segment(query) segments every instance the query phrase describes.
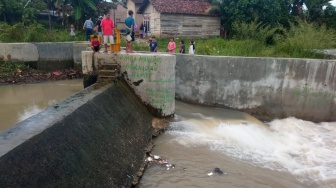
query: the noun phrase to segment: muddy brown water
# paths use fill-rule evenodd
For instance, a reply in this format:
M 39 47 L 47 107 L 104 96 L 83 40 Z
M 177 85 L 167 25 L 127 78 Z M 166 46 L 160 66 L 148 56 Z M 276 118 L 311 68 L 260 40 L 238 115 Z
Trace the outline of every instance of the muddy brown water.
M 173 170 L 161 166 L 153 165 L 147 168 L 138 186 L 145 188 L 158 187 L 166 188 L 185 187 L 211 187 L 216 188 L 229 187 L 286 188 L 313 188 L 317 187 L 330 188 L 336 187 L 336 122 L 322 123 L 318 124 L 293 118 L 282 119 L 264 123 L 251 116 L 237 111 L 194 105 L 176 101 L 176 122 L 171 123 L 164 134 L 154 139 L 155 146 L 152 153 L 168 160 L 168 162 L 177 165 Z M 22 120 L 43 110 L 48 106 L 54 104 L 83 89 L 82 80 L 80 79 L 24 85 L 16 85 L 0 86 L 0 131 L 12 126 Z M 216 167 L 221 169 L 224 173 L 223 175 L 208 175 Z
M 47 82 L 35 84 L 13 85 L 4 85 L 0 86 L 0 132 L 27 118 L 31 116 L 40 112 L 49 106 L 61 101 L 83 89 L 83 79 L 74 79 L 72 80 L 64 80 L 51 82 Z
M 318 124 L 293 118 L 288 118 L 264 123 L 247 114 L 231 110 L 193 105 L 176 101 L 176 122 L 172 122 L 167 128 L 166 132 L 155 139 L 152 154 L 157 155 L 166 160 L 171 164 L 176 164 L 174 169 L 152 164 L 146 170 L 140 182 L 140 187 L 147 188 L 209 187 L 214 188 L 230 187 L 281 188 L 312 188 L 319 187 L 332 188 L 336 187 L 336 122 Z M 212 174 L 215 168 L 220 168 L 224 175 Z

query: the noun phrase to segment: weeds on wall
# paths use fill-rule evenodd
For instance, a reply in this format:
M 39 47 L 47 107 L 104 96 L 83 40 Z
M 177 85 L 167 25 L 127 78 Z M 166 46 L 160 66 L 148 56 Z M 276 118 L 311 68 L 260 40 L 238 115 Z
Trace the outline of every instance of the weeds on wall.
M 0 61 L 0 78 L 8 76 L 13 76 L 15 73 L 20 72 L 20 71 L 28 68 L 24 63 L 10 62 L 11 61 L 6 62 Z

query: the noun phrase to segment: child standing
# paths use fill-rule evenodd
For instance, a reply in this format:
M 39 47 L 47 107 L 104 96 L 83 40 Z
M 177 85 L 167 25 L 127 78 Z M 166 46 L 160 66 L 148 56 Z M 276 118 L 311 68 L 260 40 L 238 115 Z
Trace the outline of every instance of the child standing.
M 71 38 L 74 38 L 75 36 L 75 28 L 73 24 L 71 24 L 69 30 L 70 30 L 70 34 Z
M 174 53 L 176 48 L 176 44 L 174 40 L 174 37 L 171 37 L 170 42 L 168 44 L 168 49 L 169 53 L 173 54 Z
M 156 37 L 154 35 L 153 38 L 152 36 L 149 44 L 149 48 L 150 52 L 157 52 L 157 49 L 158 45 L 156 41 Z
M 182 39 L 180 42 L 180 48 L 179 52 L 183 54 L 185 53 L 185 47 L 184 42 Z
M 194 54 L 195 52 L 195 48 L 194 41 L 192 40 L 190 41 L 189 54 Z
M 94 35 L 93 40 L 91 42 L 91 49 L 95 52 L 99 52 L 101 48 L 101 45 L 99 39 L 98 41 L 98 36 L 96 35 Z

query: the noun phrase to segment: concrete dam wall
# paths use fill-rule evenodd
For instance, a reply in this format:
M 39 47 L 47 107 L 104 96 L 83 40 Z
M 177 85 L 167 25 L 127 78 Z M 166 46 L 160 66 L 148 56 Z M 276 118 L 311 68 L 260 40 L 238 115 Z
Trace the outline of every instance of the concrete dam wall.
M 0 187 L 124 187 L 130 187 L 132 182 L 137 180 L 138 172 L 143 166 L 145 155 L 145 150 L 152 139 L 152 116 L 125 82 L 121 81 L 104 86 L 94 85 L 70 97 L 63 102 L 48 108 L 44 111 L 22 122 L 10 129 L 0 133 Z
M 175 84 L 176 82 L 175 95 L 176 99 L 193 103 L 215 106 L 227 107 L 246 112 L 262 120 L 271 120 L 275 118 L 283 118 L 292 116 L 298 118 L 317 122 L 326 121 L 336 121 L 336 60 L 329 60 L 282 58 L 231 57 L 176 55 L 176 69 Z
M 81 57 L 81 52 L 85 50 L 89 46 L 89 42 L 42 42 L 40 43 L 0 43 L 0 61 L 25 62 L 29 63 L 30 65 L 39 70 L 44 70 L 51 71 L 63 69 L 73 68 L 77 70 L 81 70 L 82 66 Z

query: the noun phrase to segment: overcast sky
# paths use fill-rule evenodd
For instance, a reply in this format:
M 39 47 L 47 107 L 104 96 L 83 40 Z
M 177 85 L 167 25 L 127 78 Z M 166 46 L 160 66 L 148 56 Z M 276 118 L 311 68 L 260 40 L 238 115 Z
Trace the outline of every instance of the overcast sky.
M 336 0 L 334 0 L 330 2 L 333 4 L 331 5 L 336 6 Z

